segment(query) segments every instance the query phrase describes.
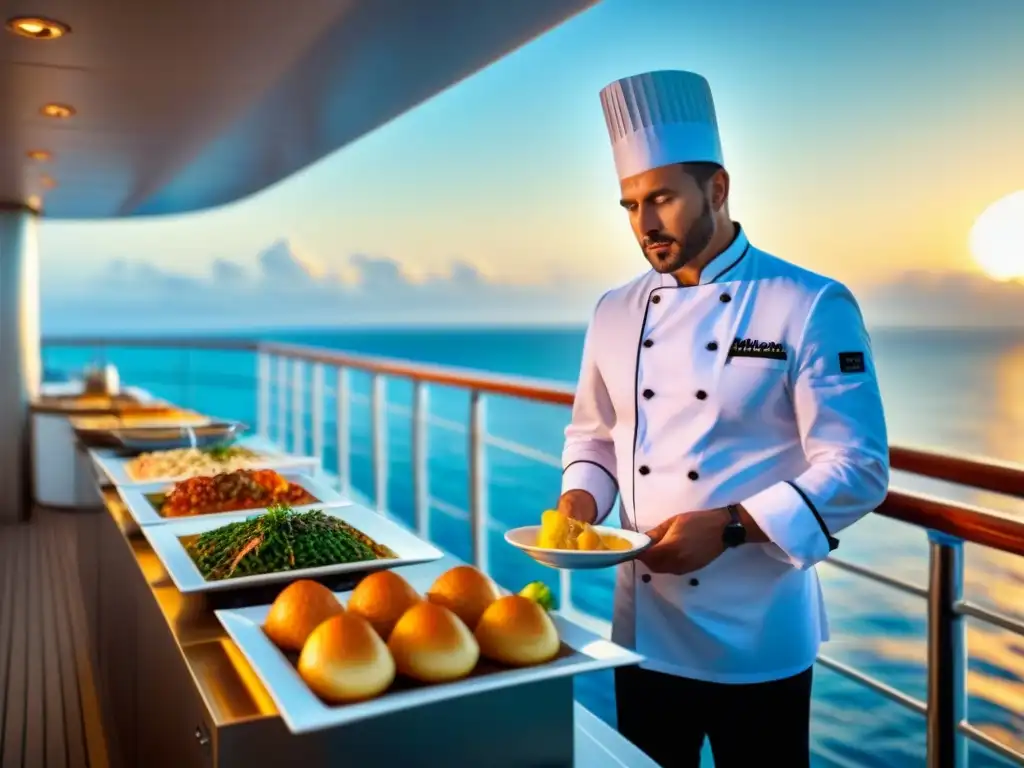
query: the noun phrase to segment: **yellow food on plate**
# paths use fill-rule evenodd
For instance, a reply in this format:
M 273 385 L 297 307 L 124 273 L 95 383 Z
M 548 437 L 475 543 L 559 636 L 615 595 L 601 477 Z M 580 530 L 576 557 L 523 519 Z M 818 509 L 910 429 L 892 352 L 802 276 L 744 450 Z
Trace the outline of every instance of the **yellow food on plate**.
M 422 601 L 411 608 L 401 617 L 391 634 L 387 644 L 400 674 L 423 683 L 438 683 L 451 682 L 468 676 L 474 669 L 479 659 L 480 649 L 472 633 L 459 617 L 443 606 L 427 601 Z
M 437 579 L 428 591 L 426 596 L 428 601 L 444 607 L 455 613 L 470 630 L 474 629 L 482 614 L 500 595 L 494 583 L 478 569 L 468 565 L 462 565 L 449 569 Z
M 366 619 L 386 642 L 400 617 L 411 607 L 421 600 L 420 596 L 402 576 L 390 570 L 382 570 L 367 575 L 354 589 L 348 601 L 347 610 Z
M 312 633 L 302 649 L 297 666 L 299 674 L 313 692 L 326 701 L 337 704 L 367 700 L 382 694 L 391 686 L 396 674 L 396 665 L 386 645 L 374 628 L 364 619 L 352 613 L 346 612 L 321 623 Z
M 613 534 L 601 534 L 587 523 L 575 520 L 556 510 L 548 510 L 543 513 L 536 546 L 547 549 L 586 551 L 600 551 L 605 550 L 622 551 L 631 549 L 632 545 L 627 539 Z
M 301 652 L 308 638 L 315 628 L 328 619 L 344 613 L 344 607 L 327 587 L 315 581 L 304 579 L 293 582 L 283 590 L 272 603 L 264 623 L 264 633 L 282 650 Z
M 483 656 L 493 661 L 512 666 L 531 666 L 550 661 L 558 654 L 561 643 L 556 626 L 547 611 L 535 601 L 521 595 L 508 595 L 497 600 L 484 612 L 474 634 Z

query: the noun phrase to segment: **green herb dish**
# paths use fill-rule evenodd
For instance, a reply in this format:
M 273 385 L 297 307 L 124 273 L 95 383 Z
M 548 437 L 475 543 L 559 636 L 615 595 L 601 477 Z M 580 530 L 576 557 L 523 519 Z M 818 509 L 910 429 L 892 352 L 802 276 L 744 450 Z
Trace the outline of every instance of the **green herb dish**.
M 269 508 L 267 513 L 239 522 L 231 523 L 196 536 L 181 537 L 188 554 L 206 581 L 212 581 L 384 559 L 395 559 L 397 555 L 347 523 L 320 510 L 296 512 L 286 505 L 276 505 Z

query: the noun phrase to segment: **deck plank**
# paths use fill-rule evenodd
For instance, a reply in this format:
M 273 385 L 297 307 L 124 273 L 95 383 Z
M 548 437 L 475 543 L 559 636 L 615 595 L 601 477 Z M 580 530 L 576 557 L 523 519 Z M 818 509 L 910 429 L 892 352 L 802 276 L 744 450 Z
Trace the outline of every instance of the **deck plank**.
M 5 753 L 6 731 L 5 725 L 8 700 L 8 687 L 10 650 L 13 640 L 13 631 L 17 623 L 14 619 L 15 611 L 14 607 L 18 568 L 18 548 L 15 536 L 8 533 L 0 536 L 0 594 L 0 764 L 3 764 L 3 757 Z
M 23 766 L 47 766 L 46 733 L 46 700 L 47 694 L 46 669 L 55 660 L 47 656 L 43 622 L 44 606 L 49 607 L 53 596 L 45 591 L 42 584 L 43 557 L 41 524 L 27 526 L 28 539 L 26 549 L 29 556 L 29 567 L 26 576 L 27 619 L 24 664 L 26 670 L 23 757 Z
M 14 556 L 17 560 L 11 601 L 13 612 L 9 619 L 10 644 L 8 648 L 3 748 L 2 768 L 23 768 L 24 726 L 26 703 L 26 670 L 24 661 L 27 655 L 27 631 L 29 620 L 28 605 L 29 601 L 27 573 L 31 566 L 31 557 L 27 547 L 27 525 L 16 523 L 13 527 L 5 529 L 5 534 L 13 532 Z
M 0 525 L 0 768 L 109 768 L 93 679 L 84 612 L 81 604 L 75 554 L 75 520 L 72 514 L 37 509 L 30 523 Z
M 68 674 L 64 668 L 56 619 L 61 603 L 60 597 L 63 593 L 55 570 L 51 543 L 50 526 L 40 520 L 42 524 L 37 532 L 39 539 L 39 571 L 43 594 L 51 595 L 51 599 L 40 601 L 42 608 L 41 626 L 42 630 L 43 654 L 46 661 L 43 670 L 45 686 L 44 740 L 45 750 L 44 757 L 46 768 L 67 768 L 67 723 L 65 719 L 63 678 Z
M 81 698 L 75 654 L 76 644 L 81 644 L 73 625 L 71 607 L 75 601 L 70 590 L 62 590 L 56 597 L 53 610 L 55 635 L 58 645 L 57 653 L 60 663 L 61 698 L 63 709 L 63 720 L 65 727 L 65 762 L 68 768 L 90 765 L 86 748 Z M 58 526 L 47 526 L 49 553 L 54 581 L 59 584 L 65 575 L 61 570 L 68 566 L 68 546 Z M 101 764 L 93 761 L 92 765 L 105 764 L 105 760 Z
M 95 681 L 91 649 L 85 639 L 88 635 L 88 621 L 83 603 L 82 589 L 74 543 L 78 533 L 74 519 L 60 520 L 59 513 L 48 513 L 54 515 L 53 520 L 62 522 L 56 529 L 60 542 L 62 572 L 66 583 L 72 586 L 64 590 L 65 604 L 64 614 L 68 627 L 68 637 L 74 639 L 70 647 L 71 654 L 67 661 L 77 673 L 75 683 L 78 690 L 77 710 L 80 716 L 78 722 L 87 755 L 87 762 L 90 768 L 109 768 L 110 764 L 105 735 L 100 714 L 99 698 Z M 69 768 L 77 768 L 73 762 Z

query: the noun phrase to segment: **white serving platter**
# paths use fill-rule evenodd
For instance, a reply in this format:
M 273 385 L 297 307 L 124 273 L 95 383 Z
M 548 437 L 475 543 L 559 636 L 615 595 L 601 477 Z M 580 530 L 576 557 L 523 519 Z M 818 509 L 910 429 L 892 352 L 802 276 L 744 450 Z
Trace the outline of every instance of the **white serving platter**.
M 198 518 L 215 521 L 214 527 L 221 525 L 223 521 L 241 514 L 243 519 L 265 513 L 267 508 L 240 509 L 185 518 L 165 517 L 160 514 L 147 497 L 149 495 L 167 493 L 174 487 L 174 483 L 156 482 L 137 485 L 118 487 L 116 489 L 127 509 L 136 522 L 141 527 L 164 525 L 186 519 L 194 519 Z M 301 472 L 280 471 L 281 476 L 291 483 L 301 486 L 318 501 L 308 504 L 291 506 L 295 511 L 302 511 L 330 506 L 345 506 L 353 503 L 331 487 Z
M 473 675 L 457 682 L 393 690 L 369 701 L 335 706 L 324 702 L 308 688 L 286 656 L 271 642 L 262 629 L 270 605 L 217 610 L 216 615 L 231 638 L 260 678 L 277 707 L 286 725 L 294 735 L 338 726 L 459 697 L 536 682 L 640 663 L 644 657 L 617 645 L 571 622 L 556 613 L 551 614 L 563 643 L 563 654 L 547 664 L 524 668 L 506 668 Z M 418 577 L 407 568 L 401 573 L 420 594 L 424 594 L 433 582 L 429 575 Z M 346 604 L 351 593 L 337 593 L 339 600 Z
M 288 469 L 302 472 L 309 475 L 315 475 L 320 467 L 320 462 L 315 456 L 299 456 L 282 453 L 267 440 L 257 437 L 250 437 L 238 440 L 237 445 L 246 448 L 259 454 L 246 468 L 253 469 Z M 184 475 L 160 477 L 143 480 L 133 479 L 127 471 L 127 465 L 133 458 L 120 455 L 113 449 L 99 449 L 94 451 L 94 457 L 96 462 L 114 486 L 135 486 L 178 482 L 194 475 Z
M 539 547 L 535 545 L 542 526 L 532 525 L 509 530 L 504 537 L 507 542 L 542 564 L 553 568 L 565 570 L 587 570 L 611 567 L 634 559 L 652 544 L 651 539 L 645 534 L 629 530 L 600 526 L 593 526 L 594 531 L 602 535 L 613 535 L 628 540 L 633 546 L 628 550 L 599 550 L 595 551 L 559 550 Z
M 320 504 L 311 507 L 344 521 L 378 543 L 391 549 L 398 557 L 391 559 L 382 559 L 210 581 L 205 580 L 187 552 L 179 537 L 201 534 L 230 523 L 240 522 L 254 516 L 252 512 L 241 512 L 228 515 L 212 515 L 178 518 L 162 525 L 142 526 L 142 532 L 161 561 L 174 584 L 181 593 L 213 592 L 279 583 L 286 583 L 302 578 L 312 578 L 351 573 L 364 573 L 437 560 L 443 557 L 443 552 L 378 512 L 352 504 L 342 506 Z

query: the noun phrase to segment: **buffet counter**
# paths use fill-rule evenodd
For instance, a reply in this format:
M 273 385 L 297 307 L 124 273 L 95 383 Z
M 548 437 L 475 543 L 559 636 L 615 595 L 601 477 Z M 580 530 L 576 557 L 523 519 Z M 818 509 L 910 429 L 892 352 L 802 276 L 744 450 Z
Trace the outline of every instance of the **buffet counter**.
M 41 393 L 30 405 L 33 462 L 32 493 L 35 503 L 57 509 L 76 509 L 86 505 L 89 497 L 81 494 L 81 486 L 77 482 L 75 422 L 91 421 L 99 427 L 119 426 L 124 419 L 157 419 L 181 413 L 171 405 L 138 388 L 127 388 L 119 395 L 91 394 L 84 391 L 82 382 L 44 384 Z
M 101 506 L 79 516 L 78 559 L 93 656 L 112 766 L 123 768 L 237 768 L 257 766 L 314 768 L 341 763 L 363 766 L 587 766 L 623 766 L 652 767 L 656 765 L 613 730 L 573 700 L 572 678 L 547 680 L 420 707 L 312 733 L 293 735 L 287 728 L 265 687 L 222 627 L 205 597 L 182 595 L 169 580 L 163 565 L 134 524 L 114 488 L 100 487 Z M 400 569 L 438 575 L 458 563 L 449 556 L 440 561 Z

